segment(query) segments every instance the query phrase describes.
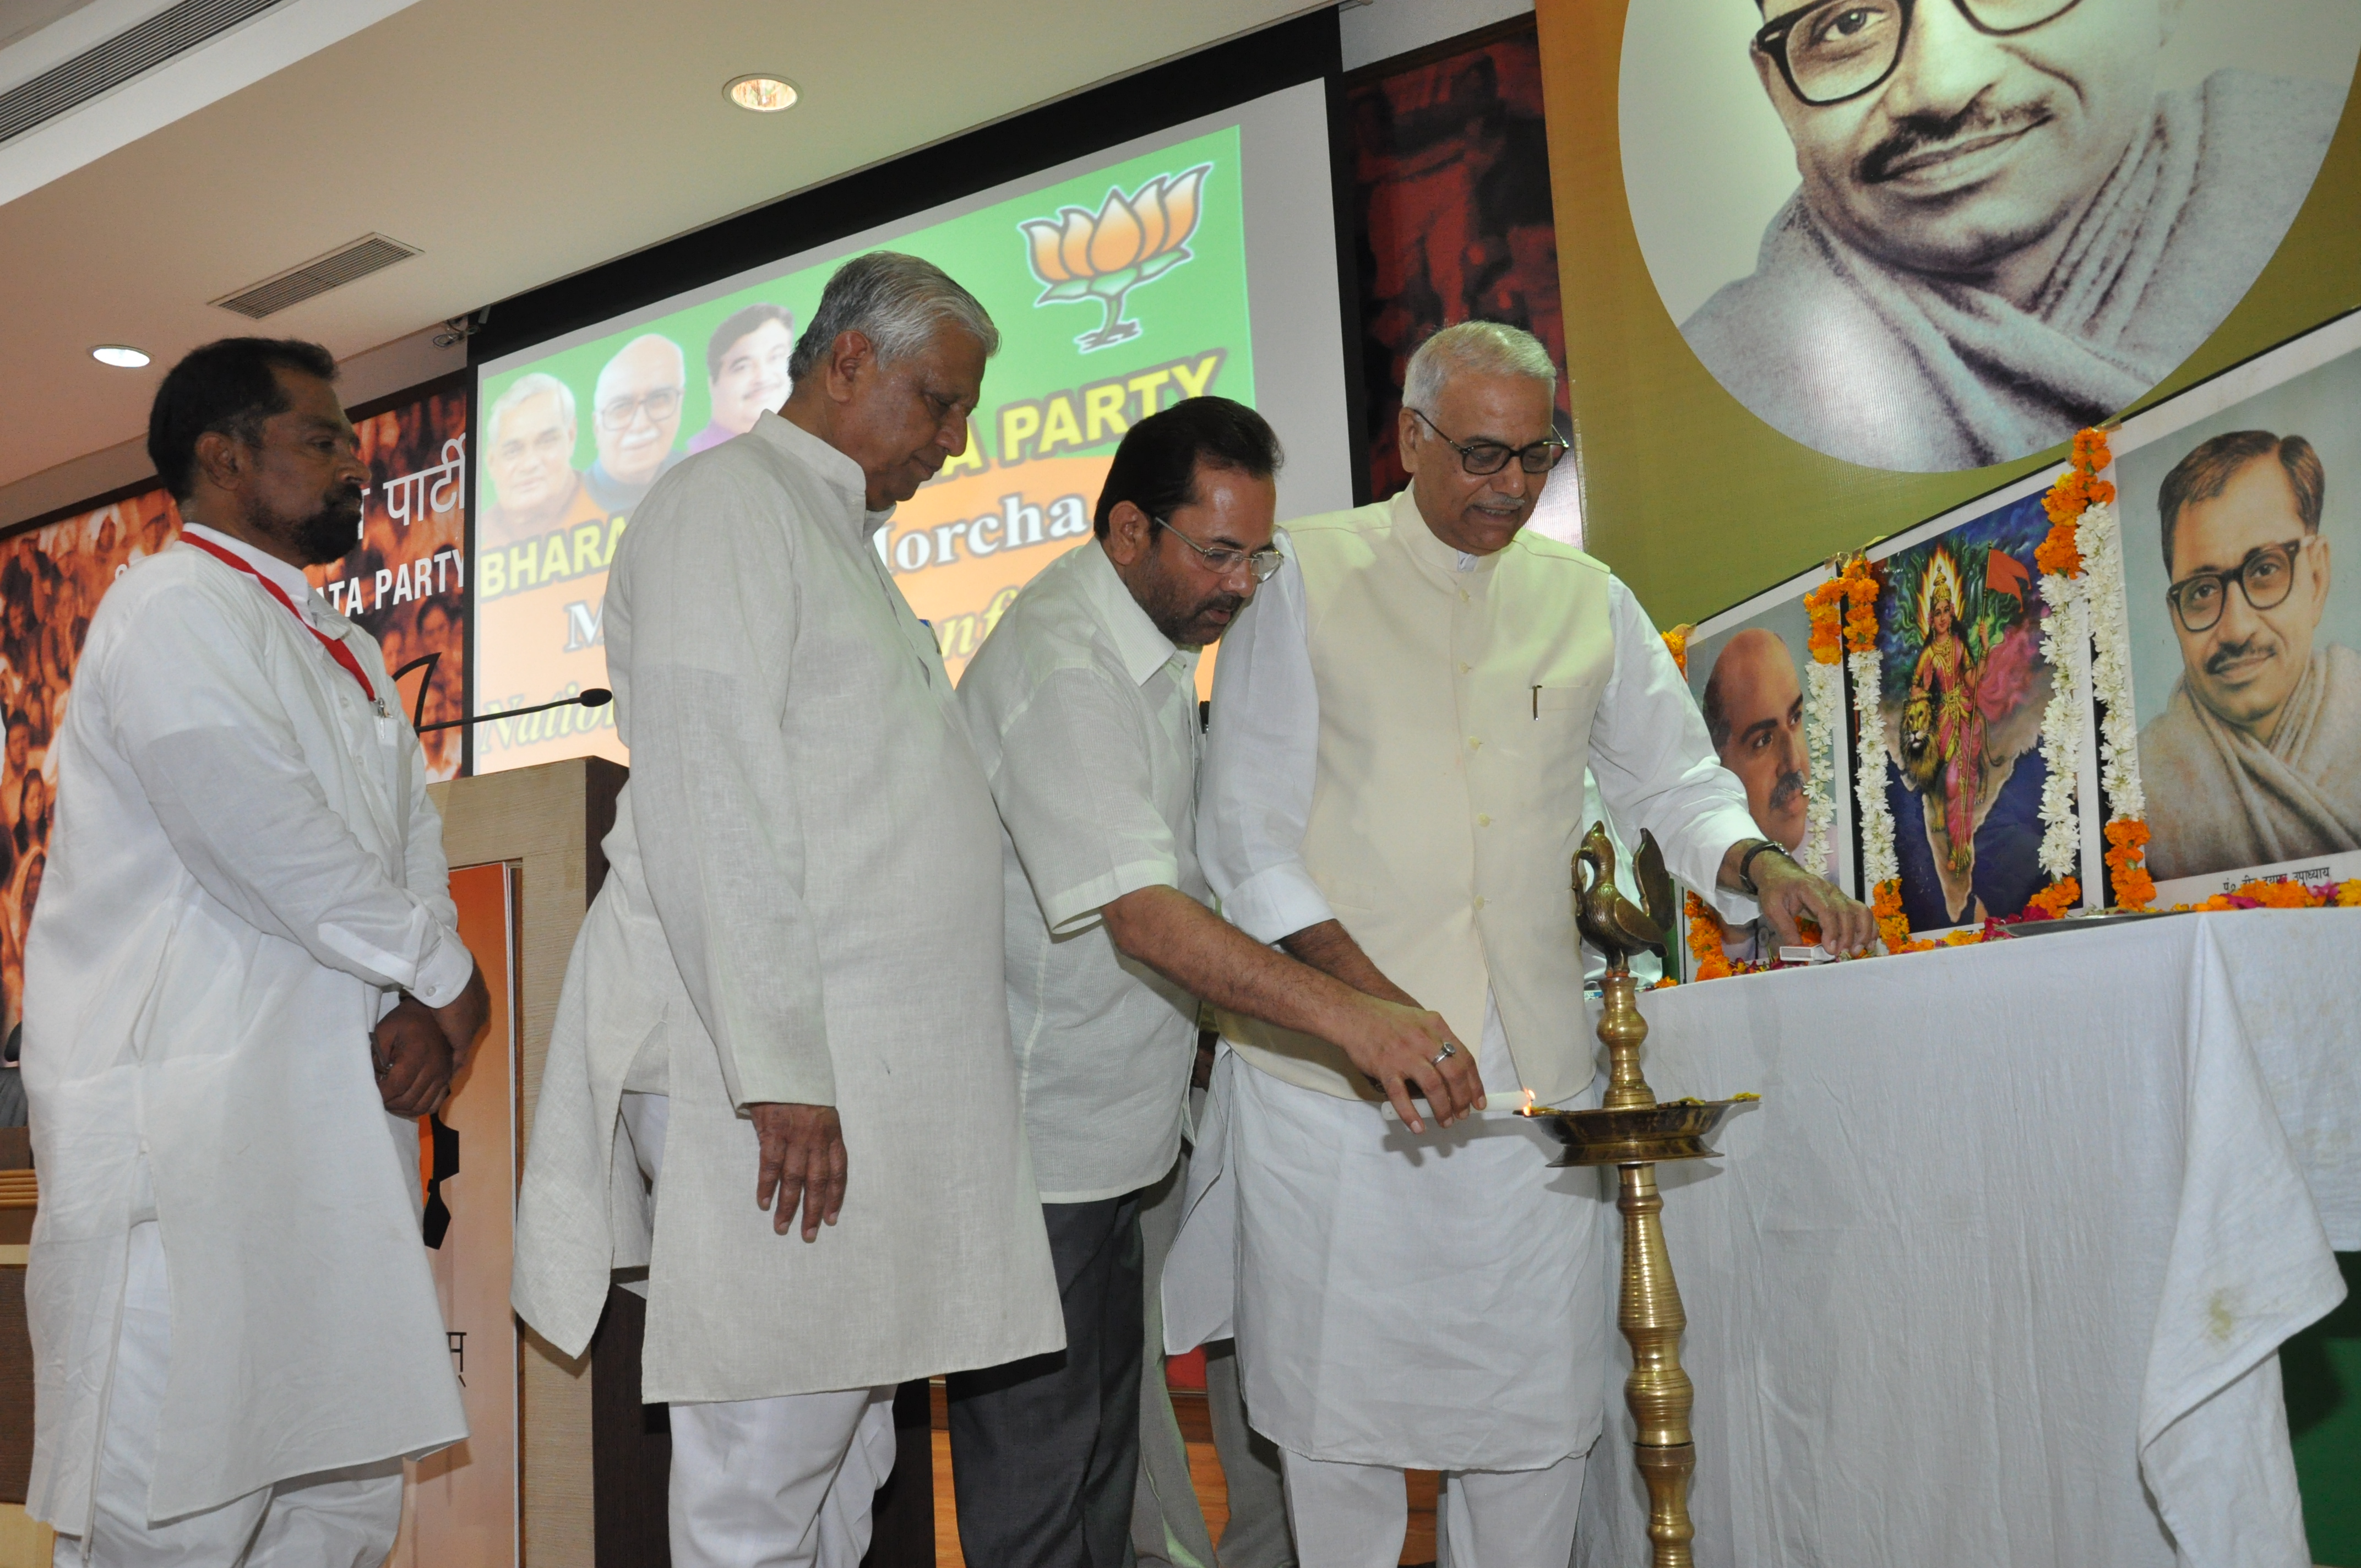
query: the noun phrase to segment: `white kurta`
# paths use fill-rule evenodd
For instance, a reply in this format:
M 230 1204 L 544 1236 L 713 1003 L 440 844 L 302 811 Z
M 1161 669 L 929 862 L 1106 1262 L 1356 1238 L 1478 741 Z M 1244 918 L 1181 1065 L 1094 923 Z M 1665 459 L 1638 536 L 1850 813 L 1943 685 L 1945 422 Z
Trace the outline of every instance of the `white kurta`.
M 440 1005 L 464 991 L 473 962 L 457 938 L 440 836 L 417 740 L 393 701 L 381 717 L 303 625 L 247 575 L 183 544 L 127 570 L 94 614 L 59 751 L 60 793 L 46 880 L 27 943 L 24 1071 L 43 1190 L 26 1286 L 36 1377 L 36 1448 L 28 1510 L 70 1534 L 85 1531 L 132 1224 L 141 1161 L 151 1172 L 172 1300 L 171 1353 L 149 1508 L 159 1519 L 214 1507 L 284 1478 L 429 1451 L 466 1435 L 453 1368 L 419 1227 L 416 1124 L 385 1113 L 371 1065 L 368 1031 L 403 989 Z M 377 643 L 310 592 L 293 568 L 211 534 L 283 584 L 317 628 L 344 641 L 380 694 L 393 691 Z
M 1455 1128 L 1412 1135 L 1385 1108 L 1289 1084 L 1225 1052 L 1192 1173 L 1190 1210 L 1167 1274 L 1168 1343 L 1177 1349 L 1234 1329 L 1253 1425 L 1284 1448 L 1318 1459 L 1437 1469 L 1538 1469 L 1588 1449 L 1602 1419 L 1598 1366 L 1612 1347 L 1607 1290 L 1613 1217 L 1594 1174 L 1547 1169 L 1554 1145 L 1510 1113 L 1524 1099 L 1497 1006 L 1487 1005 L 1477 1058 L 1492 1109 Z M 1200 810 L 1200 855 L 1227 916 L 1268 942 L 1333 916 L 1298 853 L 1316 788 L 1350 788 L 1317 776 L 1318 707 L 1301 582 L 1290 562 L 1265 588 L 1224 641 Z M 1589 753 L 1600 799 L 1630 833 L 1653 829 L 1677 875 L 1710 888 L 1729 843 L 1753 832 L 1738 781 L 1718 767 L 1686 687 L 1637 602 L 1617 581 L 1609 585 L 1615 663 L 1594 718 Z M 1752 914 L 1752 903 L 1719 895 L 1732 914 Z M 1597 1104 L 1597 1082 L 1570 1103 Z
M 1064 1328 L 1020 1116 L 1003 985 L 1001 829 L 932 636 L 909 610 L 872 545 L 888 513 L 864 513 L 862 472 L 847 455 L 767 412 L 749 435 L 685 460 L 642 502 L 619 551 L 602 613 L 620 728 L 634 765 L 606 845 L 609 873 L 577 941 L 551 1045 L 521 1191 L 513 1301 L 525 1319 L 569 1354 L 588 1344 L 617 1267 L 650 1265 L 643 1389 L 650 1401 L 740 1400 L 884 1385 L 1060 1349 Z M 777 1234 L 753 1201 L 759 1148 L 745 1106 L 763 1101 L 835 1105 L 850 1159 L 841 1220 L 812 1244 Z M 670 1095 L 664 1165 L 652 1216 L 631 1161 L 615 1159 L 619 1106 L 624 1090 Z

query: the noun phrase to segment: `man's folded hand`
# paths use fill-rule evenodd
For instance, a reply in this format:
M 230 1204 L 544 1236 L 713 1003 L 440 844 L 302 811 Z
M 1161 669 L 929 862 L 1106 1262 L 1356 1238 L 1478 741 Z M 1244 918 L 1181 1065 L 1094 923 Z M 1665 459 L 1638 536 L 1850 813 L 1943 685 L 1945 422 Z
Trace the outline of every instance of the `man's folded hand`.
M 436 1013 L 412 997 L 406 996 L 379 1022 L 372 1035 L 371 1050 L 382 1102 L 390 1113 L 408 1117 L 426 1115 L 439 1109 L 448 1096 L 454 1072 L 454 1051 Z

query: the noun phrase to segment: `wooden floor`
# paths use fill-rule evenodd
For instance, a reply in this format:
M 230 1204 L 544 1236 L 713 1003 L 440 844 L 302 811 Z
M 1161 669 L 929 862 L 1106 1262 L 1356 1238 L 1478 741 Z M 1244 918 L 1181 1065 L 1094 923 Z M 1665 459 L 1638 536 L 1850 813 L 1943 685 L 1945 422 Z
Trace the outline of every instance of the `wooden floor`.
M 1217 1542 L 1228 1518 L 1226 1483 L 1213 1442 L 1202 1393 L 1176 1391 L 1172 1399 L 1188 1449 L 1191 1479 L 1212 1538 Z M 939 1383 L 935 1389 L 932 1442 L 938 1568 L 966 1568 L 966 1561 L 960 1548 L 951 1481 L 951 1461 Z M 1434 1508 L 1437 1478 L 1432 1472 L 1410 1472 L 1408 1477 L 1410 1514 L 1401 1562 L 1408 1564 L 1426 1564 L 1434 1562 Z

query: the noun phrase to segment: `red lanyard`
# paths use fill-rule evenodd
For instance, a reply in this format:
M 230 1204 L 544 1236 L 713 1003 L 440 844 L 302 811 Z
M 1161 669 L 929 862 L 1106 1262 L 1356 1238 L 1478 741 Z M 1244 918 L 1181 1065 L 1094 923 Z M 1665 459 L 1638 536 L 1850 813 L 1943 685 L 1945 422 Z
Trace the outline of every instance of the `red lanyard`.
M 341 640 L 330 637 L 311 625 L 284 591 L 275 583 L 261 575 L 254 565 L 235 554 L 184 531 L 181 535 L 183 541 L 252 577 L 290 612 L 297 620 L 359 685 L 368 701 L 376 702 L 374 688 L 357 658 Z

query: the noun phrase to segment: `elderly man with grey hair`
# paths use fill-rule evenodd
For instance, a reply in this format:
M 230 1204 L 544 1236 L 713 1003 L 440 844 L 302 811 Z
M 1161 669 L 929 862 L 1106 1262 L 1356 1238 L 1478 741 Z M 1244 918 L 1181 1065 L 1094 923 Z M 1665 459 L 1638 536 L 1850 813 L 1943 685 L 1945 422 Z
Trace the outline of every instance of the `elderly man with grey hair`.
M 1404 1468 L 1446 1472 L 1448 1551 L 1454 1568 L 1522 1568 L 1568 1561 L 1586 1454 L 1599 1433 L 1610 1334 L 1598 1188 L 1583 1172 L 1549 1170 L 1554 1146 L 1510 1113 L 1522 1104 L 1598 1103 L 1568 883 L 1569 859 L 1587 828 L 1585 771 L 1630 837 L 1652 829 L 1675 872 L 1741 922 L 1761 911 L 1789 943 L 1808 913 L 1837 951 L 1867 946 L 1870 915 L 1760 835 L 1660 637 L 1628 590 L 1590 556 L 1523 530 L 1566 444 L 1554 430 L 1555 369 L 1538 341 L 1513 327 L 1472 322 L 1438 332 L 1412 356 L 1400 421 L 1400 448 L 1412 485 L 1389 501 L 1290 524 L 1282 568 L 1234 621 L 1218 666 L 1197 817 L 1200 860 L 1225 916 L 1248 933 L 1370 994 L 1436 1010 L 1475 1051 L 1481 1092 L 1406 1124 L 1334 1047 L 1311 1036 L 1228 1016 L 1182 1231 L 1166 1274 L 1170 1348 L 1235 1331 L 1248 1419 L 1278 1446 L 1302 1568 L 1381 1568 L 1398 1562 L 1406 1521 Z
M 635 515 L 611 570 L 604 621 L 619 722 L 634 766 L 605 848 L 610 869 L 570 960 L 520 1197 L 513 1302 L 566 1354 L 587 1347 L 617 1270 L 647 1267 L 642 1398 L 672 1406 L 671 1557 L 676 1568 L 857 1563 L 867 1547 L 871 1499 L 893 1464 L 892 1392 L 898 1382 L 1059 1350 L 1063 1321 L 1020 1116 L 1004 990 L 999 821 L 933 638 L 900 596 L 873 545 L 894 507 L 961 451 L 997 333 L 978 302 L 928 262 L 875 252 L 837 271 L 795 354 L 793 396 L 741 438 L 690 457 L 655 485 Z

